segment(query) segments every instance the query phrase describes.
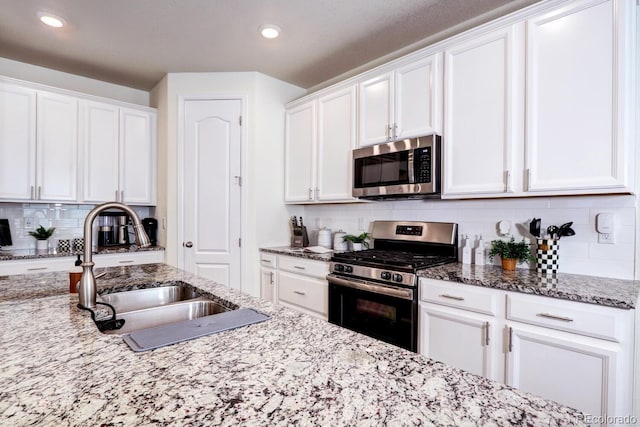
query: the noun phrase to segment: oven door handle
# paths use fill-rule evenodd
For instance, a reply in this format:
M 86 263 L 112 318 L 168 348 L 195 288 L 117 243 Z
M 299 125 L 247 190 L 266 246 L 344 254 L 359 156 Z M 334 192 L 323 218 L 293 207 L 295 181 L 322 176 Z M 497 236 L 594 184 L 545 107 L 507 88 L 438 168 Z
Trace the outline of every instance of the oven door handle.
M 332 274 L 328 274 L 327 277 L 328 282 L 334 284 L 368 292 L 409 300 L 413 300 L 413 290 L 409 289 L 398 288 L 385 286 L 377 283 L 352 279 L 345 279 Z

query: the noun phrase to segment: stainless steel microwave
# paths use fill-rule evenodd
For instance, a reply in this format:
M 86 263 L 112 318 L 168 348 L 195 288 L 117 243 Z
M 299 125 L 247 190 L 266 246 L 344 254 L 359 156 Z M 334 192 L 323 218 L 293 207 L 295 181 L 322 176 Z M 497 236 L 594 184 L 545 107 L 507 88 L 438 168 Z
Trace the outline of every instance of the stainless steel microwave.
M 360 148 L 353 151 L 353 197 L 374 199 L 401 198 L 439 197 L 440 193 L 441 171 L 440 163 L 441 159 L 440 150 L 441 138 L 438 134 Z

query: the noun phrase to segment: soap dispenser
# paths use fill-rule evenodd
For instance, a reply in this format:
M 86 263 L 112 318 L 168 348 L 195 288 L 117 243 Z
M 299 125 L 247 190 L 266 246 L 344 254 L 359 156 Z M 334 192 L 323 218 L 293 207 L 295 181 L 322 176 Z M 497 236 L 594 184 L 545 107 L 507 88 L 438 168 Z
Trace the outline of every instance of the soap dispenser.
M 74 267 L 69 273 L 69 293 L 77 293 L 77 285 L 81 278 L 83 271 L 81 265 L 82 265 L 82 261 L 79 254 L 77 254 L 77 258 L 74 263 Z
M 468 241 L 468 235 L 463 236 L 462 258 L 462 263 L 465 264 L 471 264 L 472 262 L 472 250 Z
M 476 249 L 475 250 L 475 264 L 478 265 L 485 265 L 485 243 L 482 236 L 480 234 Z

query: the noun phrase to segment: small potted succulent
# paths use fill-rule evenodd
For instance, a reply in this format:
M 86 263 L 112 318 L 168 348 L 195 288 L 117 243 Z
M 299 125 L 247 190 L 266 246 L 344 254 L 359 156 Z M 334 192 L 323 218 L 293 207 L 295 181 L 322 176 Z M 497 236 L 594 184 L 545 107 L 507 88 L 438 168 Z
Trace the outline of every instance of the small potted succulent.
M 358 251 L 369 247 L 368 242 L 366 241 L 369 237 L 369 233 L 364 232 L 356 236 L 356 235 L 347 234 L 343 238 L 344 241 L 351 242 L 353 250 Z
M 501 258 L 503 270 L 514 271 L 518 262 L 524 262 L 533 260 L 534 258 L 531 253 L 530 246 L 523 240 L 519 242 L 515 242 L 514 236 L 509 241 L 499 240 L 494 240 L 491 242 L 491 246 L 489 254 L 489 259 L 492 260 L 494 256 L 500 256 Z
M 55 227 L 45 228 L 41 225 L 35 230 L 28 233 L 33 237 L 36 238 L 36 249 L 39 251 L 44 251 L 48 249 L 48 240 L 53 234 L 55 230 Z

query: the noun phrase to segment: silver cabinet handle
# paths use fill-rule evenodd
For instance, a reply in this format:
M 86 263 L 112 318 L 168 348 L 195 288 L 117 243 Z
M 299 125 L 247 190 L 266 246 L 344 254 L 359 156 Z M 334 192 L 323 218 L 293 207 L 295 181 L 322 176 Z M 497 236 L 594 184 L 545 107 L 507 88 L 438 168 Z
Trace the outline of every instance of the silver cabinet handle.
M 262 259 L 261 261 L 265 263 L 272 263 L 272 261 L 267 259 Z
M 572 322 L 575 320 L 574 319 L 567 317 L 563 316 L 559 316 L 547 313 L 539 313 L 535 316 L 551 319 L 558 320 L 566 322 Z
M 34 200 L 34 193 L 35 187 L 33 186 L 31 186 L 30 191 L 30 199 Z
M 488 346 L 490 341 L 489 334 L 490 336 L 490 324 L 487 320 L 487 322 L 485 322 L 485 345 Z
M 510 187 L 510 171 L 508 170 L 506 171 L 505 172 L 505 192 L 508 192 Z
M 37 267 L 33 268 L 29 268 L 26 270 L 31 271 L 35 271 L 46 270 L 49 268 L 47 267 Z
M 294 266 L 294 268 L 301 270 L 306 270 L 306 268 L 302 266 Z
M 122 200 L 119 200 L 119 194 L 118 190 L 115 190 L 115 200 L 116 202 L 120 202 Z
M 531 182 L 531 171 L 530 169 L 526 169 L 526 183 L 525 190 L 528 191 L 530 190 Z
M 135 261 L 133 260 L 119 260 L 121 261 L 117 261 L 121 264 L 129 263 L 133 263 Z
M 460 301 L 464 301 L 464 298 L 462 297 L 455 296 L 447 294 L 440 294 L 439 296 L 443 298 L 451 299 L 453 300 Z
M 295 294 L 302 295 L 302 296 L 306 295 L 306 293 L 299 291 L 294 291 Z
M 188 241 L 183 243 L 183 246 L 187 248 L 192 248 L 193 244 L 191 241 Z
M 37 200 L 40 200 L 41 199 L 41 195 L 42 191 L 41 190 L 41 186 L 38 186 L 37 191 Z
M 396 123 L 394 123 L 393 128 L 393 139 L 394 141 L 397 140 L 397 133 L 398 127 Z
M 313 200 L 313 189 L 309 188 L 309 194 L 308 198 L 309 200 Z
M 513 331 L 512 327 L 509 327 L 508 334 L 508 352 L 512 352 L 513 350 Z
M 124 201 L 124 190 L 121 190 L 120 193 L 120 202 L 123 203 Z
M 315 199 L 318 200 L 319 196 L 319 189 L 317 186 L 315 189 Z
M 274 272 L 270 272 L 270 284 L 273 285 L 275 281 L 275 279 L 274 281 L 275 276 Z

